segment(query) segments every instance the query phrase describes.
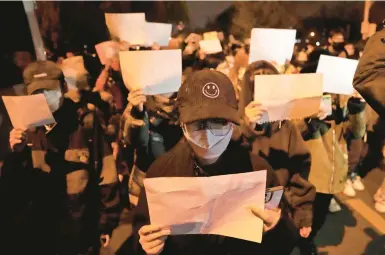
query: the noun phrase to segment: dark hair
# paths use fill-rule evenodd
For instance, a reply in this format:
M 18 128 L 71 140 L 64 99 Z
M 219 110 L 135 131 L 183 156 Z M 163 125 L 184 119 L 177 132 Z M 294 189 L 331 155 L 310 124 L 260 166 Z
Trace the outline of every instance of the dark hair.
M 241 89 L 239 106 L 240 114 L 243 115 L 243 112 L 245 108 L 249 103 L 253 101 L 254 91 L 254 79 L 255 75 L 275 75 L 279 74 L 279 71 L 270 63 L 266 61 L 257 61 L 250 64 L 245 72 L 241 85 Z
M 317 49 L 315 50 L 309 54 L 307 63 L 301 71 L 300 73 L 314 73 L 316 72 L 321 55 L 330 55 L 329 51 L 328 51 L 324 49 Z
M 329 34 L 329 38 L 331 38 L 336 35 L 339 34 L 343 35 L 345 38 L 345 34 L 343 30 L 341 29 L 334 29 L 330 30 Z

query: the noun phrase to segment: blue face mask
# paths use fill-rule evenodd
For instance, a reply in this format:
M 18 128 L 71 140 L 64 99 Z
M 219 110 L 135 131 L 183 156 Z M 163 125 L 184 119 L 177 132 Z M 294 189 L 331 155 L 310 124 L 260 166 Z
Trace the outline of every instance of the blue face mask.
M 44 90 L 43 92 L 50 110 L 52 112 L 56 112 L 60 107 L 62 103 L 63 99 L 63 95 L 61 91 L 62 90 Z

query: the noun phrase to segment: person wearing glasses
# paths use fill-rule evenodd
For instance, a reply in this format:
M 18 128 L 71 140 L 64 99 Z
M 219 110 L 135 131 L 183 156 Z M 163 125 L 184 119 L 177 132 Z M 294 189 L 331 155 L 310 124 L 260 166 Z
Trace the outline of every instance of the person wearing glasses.
M 202 70 L 194 73 L 187 77 L 178 92 L 177 103 L 180 121 L 184 136 L 175 147 L 155 161 L 149 168 L 146 178 L 163 177 L 193 177 L 212 176 L 242 173 L 263 170 L 267 170 L 266 188 L 278 185 L 278 181 L 270 165 L 263 159 L 257 155 L 250 154 L 247 148 L 242 147 L 241 143 L 231 140 L 235 126 L 240 124 L 240 117 L 238 113 L 238 104 L 232 83 L 225 75 L 217 71 L 209 70 Z M 146 192 L 142 189 L 139 200 L 138 206 L 134 211 L 133 221 L 135 254 L 145 254 L 152 255 L 159 254 L 210 255 L 221 254 L 225 255 L 238 254 L 290 254 L 295 243 L 288 217 L 284 210 L 263 210 L 255 208 L 250 209 L 253 214 L 264 221 L 264 236 L 261 244 L 255 243 L 233 238 L 216 235 L 189 235 L 171 236 L 170 230 L 151 225 L 150 220 Z

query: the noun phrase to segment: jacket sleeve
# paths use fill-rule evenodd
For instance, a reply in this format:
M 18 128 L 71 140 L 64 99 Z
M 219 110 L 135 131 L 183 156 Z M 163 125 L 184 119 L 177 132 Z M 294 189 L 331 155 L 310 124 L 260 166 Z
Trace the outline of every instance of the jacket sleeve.
M 353 82 L 354 87 L 365 99 L 372 108 L 380 115 L 384 115 L 385 111 L 385 29 L 382 29 L 370 38 L 366 45 L 363 55 L 360 59 Z
M 130 145 L 136 147 L 147 147 L 149 140 L 149 124 L 146 112 L 140 113 L 136 112 L 134 107 L 129 103 L 124 112 L 123 115 L 124 120 L 122 124 L 122 136 L 123 140 L 126 145 Z
M 360 99 L 352 98 L 351 97 L 348 101 L 347 105 L 348 113 L 348 118 L 346 122 L 345 121 L 345 126 L 348 132 L 352 135 L 354 139 L 360 139 L 364 137 L 366 130 L 365 106 L 365 102 L 361 102 Z
M 289 149 L 288 151 L 289 163 L 288 167 L 290 178 L 285 194 L 292 212 L 292 216 L 295 223 L 298 228 L 307 227 L 312 225 L 312 218 L 313 212 L 312 204 L 315 198 L 315 187 L 307 181 L 309 175 L 311 163 L 311 156 L 306 144 L 302 137 L 300 132 L 296 126 L 293 123 L 289 122 L 290 132 Z
M 291 178 L 289 187 L 285 191 L 285 197 L 288 203 L 291 215 L 297 228 L 308 227 L 312 226 L 313 214 L 313 202 L 315 198 L 316 192 L 314 185 L 313 185 L 298 174 L 296 174 Z
M 298 173 L 307 181 L 309 175 L 311 162 L 311 157 L 310 152 L 298 128 L 291 122 L 289 122 L 290 134 L 288 153 L 289 161 L 289 165 L 288 169 L 291 176 Z
M 237 126 L 233 133 L 233 140 L 238 141 L 247 141 L 251 145 L 256 138 L 257 137 L 264 134 L 264 127 L 257 124 L 257 128 L 254 130 L 251 129 L 247 124 L 245 120 L 245 119 L 244 115 L 241 120 L 240 126 Z

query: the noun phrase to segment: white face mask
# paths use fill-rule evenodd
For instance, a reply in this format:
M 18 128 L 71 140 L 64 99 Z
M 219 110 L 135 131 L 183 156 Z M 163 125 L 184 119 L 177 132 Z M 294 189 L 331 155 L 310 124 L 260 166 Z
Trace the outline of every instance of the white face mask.
M 50 110 L 51 112 L 55 112 L 60 108 L 63 98 L 63 96 L 61 90 L 44 90 L 44 92 L 43 92 Z
M 226 149 L 230 141 L 232 136 L 233 129 L 232 126 L 230 130 L 225 136 L 219 136 L 213 135 L 211 131 L 207 129 L 195 131 L 188 133 L 184 127 L 183 129 L 184 135 L 189 142 L 197 156 L 206 159 L 210 159 L 219 157 Z

